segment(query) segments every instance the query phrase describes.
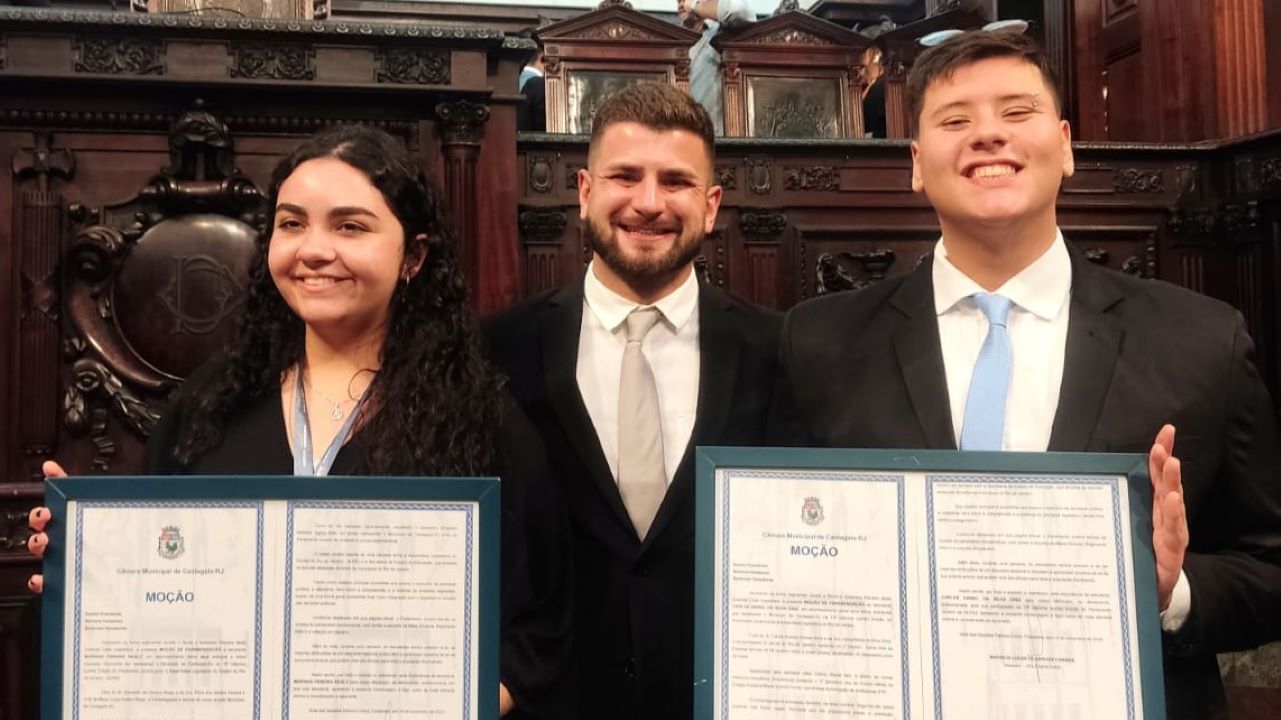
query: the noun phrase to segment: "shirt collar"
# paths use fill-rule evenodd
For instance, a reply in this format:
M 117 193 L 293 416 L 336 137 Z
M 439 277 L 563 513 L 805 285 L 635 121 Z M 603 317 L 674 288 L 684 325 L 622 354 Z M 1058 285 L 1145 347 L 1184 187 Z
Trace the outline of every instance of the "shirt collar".
M 605 329 L 612 333 L 620 327 L 630 313 L 641 305 L 618 294 L 604 285 L 594 273 L 595 259 L 587 268 L 584 284 L 584 298 L 588 307 Z M 671 292 L 653 304 L 672 329 L 678 331 L 688 322 L 698 303 L 699 287 L 695 272 L 691 271 L 685 281 Z
M 1036 260 L 1002 285 L 995 292 L 1008 298 L 1016 305 L 1046 320 L 1052 319 L 1058 315 L 1070 293 L 1072 271 L 1070 258 L 1061 231 L 1056 229 L 1056 237 L 1051 246 Z M 948 312 L 960 301 L 978 292 L 986 292 L 983 288 L 953 265 L 948 258 L 942 238 L 936 243 L 932 274 L 936 314 L 942 315 Z

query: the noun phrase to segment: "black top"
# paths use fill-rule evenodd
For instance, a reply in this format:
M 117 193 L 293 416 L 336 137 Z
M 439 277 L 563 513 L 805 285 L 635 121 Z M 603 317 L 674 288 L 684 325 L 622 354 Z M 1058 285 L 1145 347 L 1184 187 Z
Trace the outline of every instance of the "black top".
M 538 435 L 522 413 L 510 402 L 497 435 L 498 465 L 495 474 L 501 477 L 501 644 L 500 679 L 512 695 L 519 710 L 504 717 L 555 720 L 574 716 L 568 685 L 571 623 L 569 526 L 561 493 L 548 479 L 546 455 Z M 175 411 L 167 413 L 155 426 L 147 447 L 147 471 L 154 475 L 292 475 L 292 453 L 286 434 L 280 392 L 276 390 L 233 409 L 223 429 L 222 442 L 189 466 L 182 466 L 172 457 L 182 420 Z M 337 454 L 330 475 L 359 475 L 367 451 L 359 429 Z M 189 390 L 190 382 L 173 397 Z

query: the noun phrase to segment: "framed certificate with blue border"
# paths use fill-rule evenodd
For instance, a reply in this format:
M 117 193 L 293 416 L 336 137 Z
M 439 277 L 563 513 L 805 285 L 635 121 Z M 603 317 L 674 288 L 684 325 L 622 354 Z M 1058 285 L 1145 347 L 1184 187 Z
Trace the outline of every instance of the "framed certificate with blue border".
M 1151 524 L 1151 489 L 1144 455 L 927 451 L 698 448 L 696 489 L 695 720 L 882 718 L 938 720 L 1005 718 L 1094 718 L 1159 720 L 1165 717 L 1161 645 Z
M 486 720 L 497 717 L 500 501 L 497 478 L 221 477 L 94 477 L 49 479 L 45 496 L 55 518 L 44 563 L 42 718 L 62 720 L 194 718 L 253 720 L 301 718 L 410 717 Z

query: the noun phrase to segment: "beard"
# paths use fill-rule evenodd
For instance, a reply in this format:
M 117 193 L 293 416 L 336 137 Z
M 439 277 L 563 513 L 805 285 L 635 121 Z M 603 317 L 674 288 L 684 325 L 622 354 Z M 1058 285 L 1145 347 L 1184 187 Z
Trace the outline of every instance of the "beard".
M 687 266 L 698 256 L 704 234 L 695 230 L 686 230 L 683 226 L 677 229 L 675 241 L 665 251 L 653 253 L 628 254 L 620 245 L 615 231 L 610 226 L 600 227 L 595 220 L 589 219 L 586 225 L 587 239 L 594 254 L 619 277 L 631 284 L 644 286 L 665 280 Z

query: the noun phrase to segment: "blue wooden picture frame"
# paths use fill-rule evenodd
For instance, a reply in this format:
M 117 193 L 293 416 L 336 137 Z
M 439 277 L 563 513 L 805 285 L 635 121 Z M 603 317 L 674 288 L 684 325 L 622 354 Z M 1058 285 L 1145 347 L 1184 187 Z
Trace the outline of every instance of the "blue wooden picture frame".
M 500 481 L 496 478 L 343 477 L 250 476 L 110 477 L 48 478 L 44 500 L 55 518 L 47 530 L 50 542 L 44 557 L 44 589 L 42 602 L 41 717 L 50 720 L 73 717 L 62 708 L 67 564 L 71 557 L 66 551 L 67 502 L 134 502 L 213 501 L 251 504 L 262 501 L 359 502 L 475 502 L 477 507 L 477 596 L 474 607 L 477 614 L 477 718 L 498 718 L 500 558 Z
M 698 447 L 696 453 L 696 486 L 694 720 L 726 720 L 714 705 L 716 669 L 714 661 L 716 517 L 716 472 L 723 470 L 821 470 L 1008 474 L 1031 475 L 1095 475 L 1127 478 L 1138 647 L 1140 665 L 1139 685 L 1143 717 L 1152 720 L 1165 717 L 1161 630 L 1156 593 L 1157 583 L 1152 541 L 1152 493 L 1145 454 L 974 452 L 939 450 L 888 450 Z

